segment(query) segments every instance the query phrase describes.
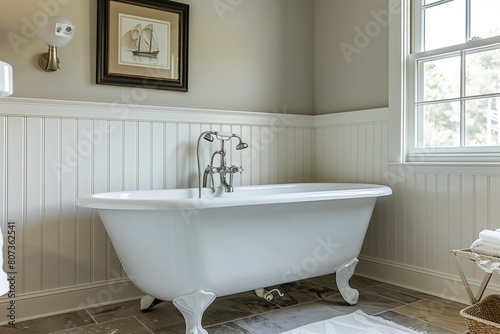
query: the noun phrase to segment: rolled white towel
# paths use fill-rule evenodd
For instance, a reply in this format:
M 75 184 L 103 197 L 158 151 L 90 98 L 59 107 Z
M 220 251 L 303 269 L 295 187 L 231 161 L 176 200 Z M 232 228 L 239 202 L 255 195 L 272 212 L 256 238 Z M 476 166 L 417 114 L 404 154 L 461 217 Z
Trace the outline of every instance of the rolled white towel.
M 498 232 L 490 230 L 484 230 L 479 233 L 479 238 L 487 242 L 499 245 L 500 247 L 500 232 Z
M 477 240 L 473 242 L 470 248 L 472 252 L 479 253 L 477 254 L 482 254 L 495 257 L 500 257 L 500 245 L 488 242 L 482 239 L 477 239 Z

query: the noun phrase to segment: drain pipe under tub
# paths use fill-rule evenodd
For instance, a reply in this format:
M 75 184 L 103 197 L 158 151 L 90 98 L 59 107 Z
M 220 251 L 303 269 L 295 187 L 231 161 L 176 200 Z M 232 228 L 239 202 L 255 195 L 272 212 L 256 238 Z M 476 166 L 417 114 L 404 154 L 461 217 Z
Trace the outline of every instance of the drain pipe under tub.
M 285 295 L 282 293 L 277 289 L 275 289 L 268 291 L 263 288 L 261 288 L 255 290 L 255 294 L 259 297 L 269 301 L 273 300 L 274 298 L 273 292 L 275 292 L 281 297 L 283 297 Z

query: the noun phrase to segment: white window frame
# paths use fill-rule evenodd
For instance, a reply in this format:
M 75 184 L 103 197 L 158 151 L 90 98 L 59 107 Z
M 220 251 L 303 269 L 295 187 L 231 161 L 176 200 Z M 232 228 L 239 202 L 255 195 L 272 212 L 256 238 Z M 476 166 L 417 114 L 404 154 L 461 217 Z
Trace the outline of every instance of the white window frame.
M 496 46 L 500 46 L 500 36 L 482 39 L 470 39 L 470 21 L 467 17 L 466 25 L 467 29 L 466 38 L 469 42 L 433 50 L 408 53 L 406 58 L 407 62 L 406 71 L 407 75 L 406 88 L 406 112 L 407 119 L 406 130 L 406 161 L 411 162 L 483 162 L 500 162 L 500 146 L 464 146 L 465 133 L 464 118 L 464 102 L 469 99 L 465 94 L 465 54 L 471 52 Z M 454 99 L 444 100 L 440 102 L 457 101 L 461 103 L 461 147 L 437 147 L 429 148 L 417 147 L 417 136 L 416 125 L 418 121 L 416 106 L 417 97 L 420 91 L 417 86 L 418 61 L 433 59 L 452 54 L 461 55 L 461 97 Z M 409 30 L 413 32 L 413 49 L 421 50 L 423 27 L 420 8 L 422 0 L 414 0 L 412 9 L 414 17 L 410 18 L 411 26 Z M 500 94 L 486 94 L 480 97 L 498 97 Z M 451 0 L 440 0 L 434 4 L 442 4 Z M 410 41 L 409 33 L 405 38 Z M 466 0 L 467 4 L 470 5 L 470 0 Z

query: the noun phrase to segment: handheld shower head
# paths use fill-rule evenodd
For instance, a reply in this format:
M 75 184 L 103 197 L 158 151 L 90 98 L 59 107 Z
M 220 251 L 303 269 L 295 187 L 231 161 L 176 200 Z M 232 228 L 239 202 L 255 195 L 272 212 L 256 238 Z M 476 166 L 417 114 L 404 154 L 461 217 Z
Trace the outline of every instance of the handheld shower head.
M 213 142 L 214 140 L 214 138 L 210 132 L 208 132 L 202 137 L 206 140 L 210 142 Z

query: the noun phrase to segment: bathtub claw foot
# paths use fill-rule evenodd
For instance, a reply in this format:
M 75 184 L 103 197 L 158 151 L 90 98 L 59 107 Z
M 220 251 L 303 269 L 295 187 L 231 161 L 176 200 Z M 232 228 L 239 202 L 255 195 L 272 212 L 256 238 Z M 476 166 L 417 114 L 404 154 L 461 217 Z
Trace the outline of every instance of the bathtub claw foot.
M 163 302 L 163 300 L 157 299 L 151 296 L 147 295 L 146 295 L 142 297 L 140 301 L 140 310 L 143 311 L 144 311 L 155 306 L 156 305 Z
M 336 271 L 336 280 L 339 291 L 345 301 L 350 304 L 354 305 L 358 302 L 359 294 L 358 290 L 354 289 L 349 286 L 349 279 L 353 276 L 356 266 L 359 261 L 357 258 L 355 258 L 349 262 Z
M 184 295 L 173 299 L 173 303 L 177 309 L 181 312 L 185 320 L 186 326 L 186 334 L 208 334 L 208 332 L 203 328 L 201 323 L 203 314 L 209 305 L 215 300 L 216 296 L 214 293 L 201 290 L 198 290 L 188 295 Z

